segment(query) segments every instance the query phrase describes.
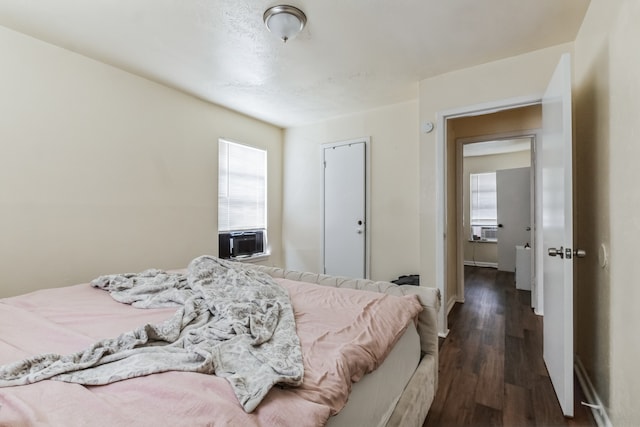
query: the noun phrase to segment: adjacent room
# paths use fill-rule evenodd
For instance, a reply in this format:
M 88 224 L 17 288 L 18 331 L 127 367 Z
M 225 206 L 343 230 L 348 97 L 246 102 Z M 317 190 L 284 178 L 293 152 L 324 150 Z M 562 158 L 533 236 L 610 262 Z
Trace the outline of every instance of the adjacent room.
M 412 1 L 393 2 L 296 0 L 288 4 L 248 0 L 97 2 L 0 0 L 0 305 L 0 425 L 221 425 L 326 426 L 563 425 L 631 426 L 640 423 L 640 342 L 632 332 L 640 320 L 633 249 L 640 236 L 638 179 L 640 92 L 640 2 L 636 0 Z

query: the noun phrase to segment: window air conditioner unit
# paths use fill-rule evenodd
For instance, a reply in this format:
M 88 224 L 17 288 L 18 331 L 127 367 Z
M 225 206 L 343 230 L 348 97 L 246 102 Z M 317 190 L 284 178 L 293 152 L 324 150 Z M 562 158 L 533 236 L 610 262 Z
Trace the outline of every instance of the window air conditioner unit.
M 496 240 L 497 238 L 497 227 L 496 227 L 490 226 L 492 227 L 481 227 L 481 239 L 484 240 Z
M 265 230 L 251 230 L 249 231 L 219 233 L 219 257 L 224 259 L 248 257 L 257 254 L 264 253 L 265 249 Z

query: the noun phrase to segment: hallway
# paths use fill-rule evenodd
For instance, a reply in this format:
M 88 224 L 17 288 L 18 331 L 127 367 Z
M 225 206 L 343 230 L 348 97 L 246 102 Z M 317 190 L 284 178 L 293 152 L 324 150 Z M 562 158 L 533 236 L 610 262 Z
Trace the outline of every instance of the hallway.
M 542 317 L 535 315 L 530 307 L 530 292 L 515 289 L 514 274 L 489 268 L 465 267 L 465 304 L 456 304 L 449 315 L 450 332 L 446 340 L 441 340 L 439 366 L 439 387 L 424 427 L 453 426 L 596 426 L 589 410 L 580 404 L 584 397 L 575 379 L 575 417 L 571 419 L 563 417 L 542 358 Z

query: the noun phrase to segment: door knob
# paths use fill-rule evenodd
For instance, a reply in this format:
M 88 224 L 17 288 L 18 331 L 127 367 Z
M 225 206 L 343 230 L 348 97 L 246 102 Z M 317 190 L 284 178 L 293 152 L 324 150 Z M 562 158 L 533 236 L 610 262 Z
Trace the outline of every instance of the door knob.
M 577 258 L 584 258 L 586 255 L 586 251 L 581 249 L 576 249 L 572 250 L 571 248 L 566 248 L 560 247 L 560 249 L 552 248 L 548 248 L 548 255 L 553 257 L 558 256 L 563 259 L 566 256 L 567 259 L 571 259 L 573 255 Z
M 565 251 L 565 255 L 566 259 L 572 259 L 572 256 L 575 256 L 577 258 L 584 258 L 586 255 L 586 251 L 585 251 L 581 249 L 576 249 L 572 250 L 571 248 L 566 248 Z
M 553 257 L 558 256 L 561 258 L 564 258 L 564 249 L 565 248 L 561 247 L 558 249 L 552 247 L 548 249 L 548 255 Z
M 586 251 L 582 249 L 575 249 L 574 248 L 573 253 L 576 258 L 582 258 L 586 257 Z

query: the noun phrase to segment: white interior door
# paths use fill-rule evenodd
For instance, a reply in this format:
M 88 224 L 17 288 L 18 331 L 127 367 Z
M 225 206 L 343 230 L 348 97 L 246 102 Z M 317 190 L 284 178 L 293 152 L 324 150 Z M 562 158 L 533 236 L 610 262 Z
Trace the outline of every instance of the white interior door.
M 561 59 L 554 73 L 543 98 L 543 128 L 541 157 L 542 163 L 542 225 L 543 243 L 544 311 L 543 344 L 544 359 L 554 388 L 565 416 L 573 416 L 573 366 L 574 362 L 573 347 L 573 275 L 572 146 L 571 79 L 571 67 L 569 54 L 564 54 Z
M 358 142 L 327 146 L 323 149 L 324 165 L 324 270 L 325 274 L 357 278 L 366 278 L 366 142 Z
M 498 270 L 514 272 L 516 263 L 516 245 L 523 246 L 527 243 L 531 244 L 531 176 L 529 167 L 496 170 L 497 214 L 498 229 L 497 234 L 497 254 Z

